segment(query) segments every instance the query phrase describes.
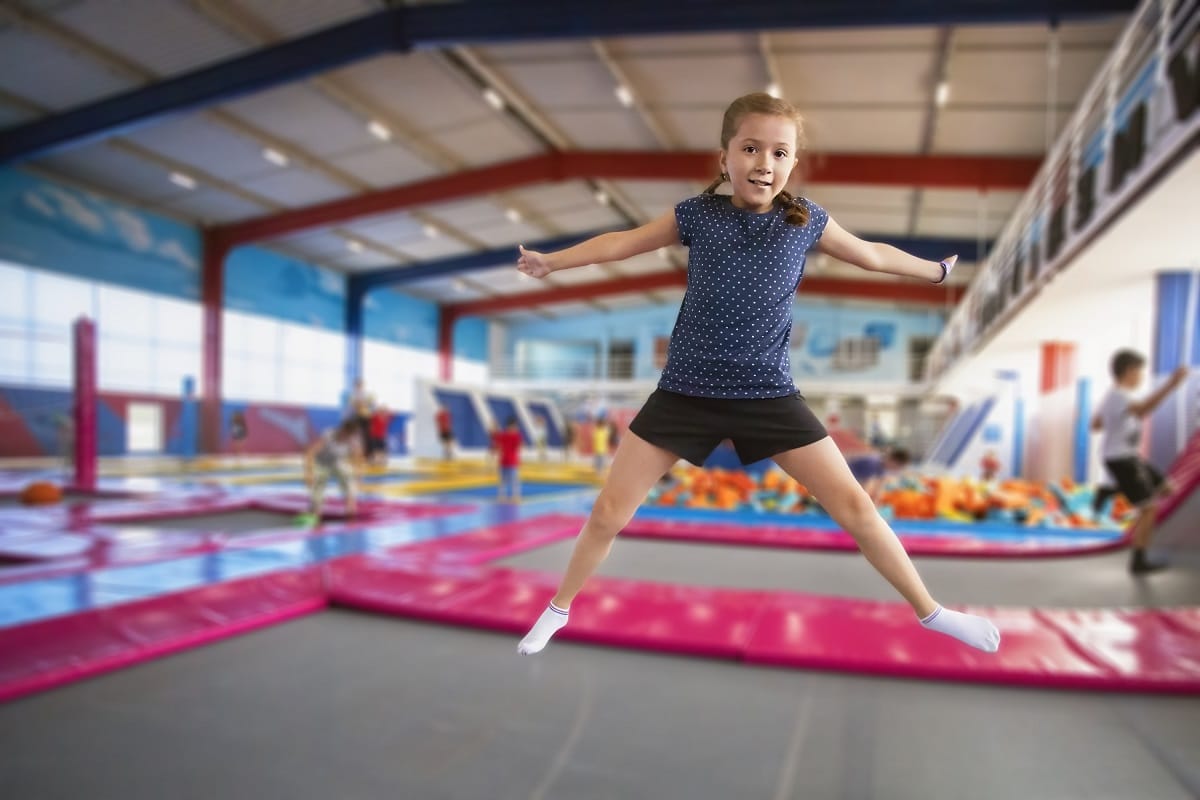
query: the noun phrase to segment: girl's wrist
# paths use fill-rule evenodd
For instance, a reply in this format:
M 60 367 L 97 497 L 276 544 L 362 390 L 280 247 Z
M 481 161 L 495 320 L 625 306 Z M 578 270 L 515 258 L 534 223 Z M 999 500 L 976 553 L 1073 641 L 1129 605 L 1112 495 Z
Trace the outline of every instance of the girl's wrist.
M 936 285 L 944 283 L 949 275 L 950 268 L 945 259 L 937 263 L 937 265 L 940 269 L 940 277 L 932 282 Z

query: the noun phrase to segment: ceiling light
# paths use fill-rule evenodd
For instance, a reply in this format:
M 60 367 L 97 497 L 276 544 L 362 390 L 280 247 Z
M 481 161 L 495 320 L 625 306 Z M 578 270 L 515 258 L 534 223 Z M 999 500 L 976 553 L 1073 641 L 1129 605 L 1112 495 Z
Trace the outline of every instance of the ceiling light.
M 946 80 L 941 80 L 936 87 L 935 101 L 938 106 L 945 106 L 949 98 L 950 92 L 950 86 Z
M 392 138 L 392 131 L 384 124 L 377 120 L 371 120 L 367 126 L 368 131 L 374 136 L 382 141 L 390 141 Z
M 495 89 L 488 87 L 483 90 L 483 97 L 488 104 L 498 111 L 503 110 L 505 106 L 505 102 L 503 98 Z
M 197 183 L 195 179 L 189 175 L 179 172 L 171 172 L 168 179 L 173 183 L 185 189 L 193 190 L 197 187 Z
M 280 151 L 270 147 L 265 147 L 262 152 L 264 159 L 281 167 L 286 167 L 289 163 L 289 159 L 285 154 Z
M 515 224 L 522 222 L 522 215 L 516 208 L 508 208 L 505 213 L 506 216 L 509 221 Z
M 424 235 L 429 238 L 437 238 L 440 234 L 440 232 L 436 226 L 426 223 L 423 227 Z
M 360 242 L 353 239 L 349 239 L 346 244 L 347 248 L 354 253 L 362 253 L 365 249 L 364 245 Z
M 598 204 L 606 206 L 610 204 L 611 199 L 607 192 L 601 189 L 597 189 L 594 194 L 594 198 Z
M 615 87 L 615 93 L 617 98 L 622 105 L 626 107 L 631 107 L 634 103 L 634 99 L 632 91 L 626 86 L 622 84 Z
M 775 82 L 771 82 L 766 88 L 766 93 L 773 97 L 778 98 L 782 96 L 781 86 Z

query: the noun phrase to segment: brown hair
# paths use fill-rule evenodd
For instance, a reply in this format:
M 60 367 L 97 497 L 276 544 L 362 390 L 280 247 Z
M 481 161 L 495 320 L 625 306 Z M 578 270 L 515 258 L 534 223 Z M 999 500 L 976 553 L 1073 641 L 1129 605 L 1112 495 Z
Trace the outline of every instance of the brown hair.
M 1116 380 L 1121 380 L 1129 370 L 1143 367 L 1147 361 L 1141 354 L 1131 350 L 1123 349 L 1114 354 L 1111 360 L 1110 365 L 1111 373 Z
M 790 102 L 762 92 L 742 96 L 731 103 L 724 113 L 721 136 L 721 149 L 725 151 L 746 116 L 753 114 L 762 114 L 786 117 L 795 123 L 797 138 L 797 150 L 803 150 L 805 145 L 804 120 L 798 109 Z M 809 221 L 809 209 L 803 198 L 795 196 L 783 189 L 773 201 L 787 208 L 786 219 L 788 223 L 803 226 Z M 705 190 L 704 194 L 714 194 L 717 187 L 729 179 L 723 172 Z

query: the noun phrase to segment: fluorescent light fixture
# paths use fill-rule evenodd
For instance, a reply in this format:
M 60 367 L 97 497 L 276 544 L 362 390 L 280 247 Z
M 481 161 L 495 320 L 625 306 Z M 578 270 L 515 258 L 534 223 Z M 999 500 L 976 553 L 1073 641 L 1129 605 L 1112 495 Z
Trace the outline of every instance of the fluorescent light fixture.
M 771 82 L 766 88 L 766 93 L 776 98 L 781 97 L 782 93 L 780 85 L 775 82 Z
M 364 245 L 359 241 L 352 239 L 348 239 L 346 245 L 349 250 L 354 253 L 362 253 L 365 249 Z
M 384 124 L 377 120 L 371 120 L 367 126 L 368 131 L 379 140 L 384 141 L 390 141 L 392 138 L 392 131 Z
M 949 84 L 946 80 L 942 80 L 937 84 L 935 95 L 935 101 L 938 107 L 945 106 L 948 101 L 950 94 L 950 88 Z
M 606 206 L 610 204 L 611 199 L 607 192 L 601 189 L 597 189 L 594 194 L 594 198 L 598 204 Z
M 441 234 L 438 228 L 432 224 L 426 223 L 423 227 L 424 235 L 429 238 L 436 238 Z
M 172 171 L 169 175 L 169 180 L 173 183 L 183 188 L 190 190 L 194 190 L 197 186 L 196 180 L 191 176 L 184 173 Z
M 634 97 L 632 91 L 626 86 L 622 84 L 615 87 L 615 93 L 617 98 L 622 105 L 626 107 L 631 107 L 634 103 Z
M 289 163 L 289 158 L 282 152 L 270 147 L 265 147 L 262 152 L 264 159 L 280 167 L 286 167 Z
M 486 102 L 497 111 L 503 110 L 505 106 L 505 102 L 502 96 L 493 88 L 488 87 L 483 90 L 483 96 Z
M 515 224 L 522 222 L 522 215 L 516 208 L 508 208 L 505 213 L 506 216 L 509 221 Z

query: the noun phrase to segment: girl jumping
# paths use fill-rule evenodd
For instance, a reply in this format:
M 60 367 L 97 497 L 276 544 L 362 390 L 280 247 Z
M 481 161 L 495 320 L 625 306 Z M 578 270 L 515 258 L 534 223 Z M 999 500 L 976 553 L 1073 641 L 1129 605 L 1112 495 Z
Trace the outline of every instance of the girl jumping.
M 793 301 L 810 247 L 867 270 L 943 283 L 957 260 L 955 255 L 939 263 L 922 260 L 888 245 L 863 241 L 842 229 L 820 206 L 785 191 L 804 141 L 801 116 L 792 104 L 760 92 L 737 99 L 725 112 L 721 135 L 720 176 L 703 194 L 681 201 L 674 210 L 634 230 L 603 234 L 568 249 L 545 254 L 520 248 L 519 271 L 538 279 L 558 270 L 621 260 L 674 244 L 689 246 L 687 288 L 669 344 L 668 359 L 658 386 L 621 439 L 606 482 L 580 535 L 556 595 L 518 647 L 520 654 L 537 654 L 568 621 L 569 606 L 610 550 L 614 539 L 658 480 L 680 457 L 699 466 L 719 442 L 731 439 L 744 465 L 769 457 L 806 488 L 853 538 L 868 561 L 908 602 L 922 625 L 989 653 L 998 650 L 1000 633 L 988 619 L 943 608 L 931 597 L 899 541 L 853 475 L 842 454 L 794 387 L 788 357 Z M 715 188 L 728 181 L 733 196 L 715 195 Z

